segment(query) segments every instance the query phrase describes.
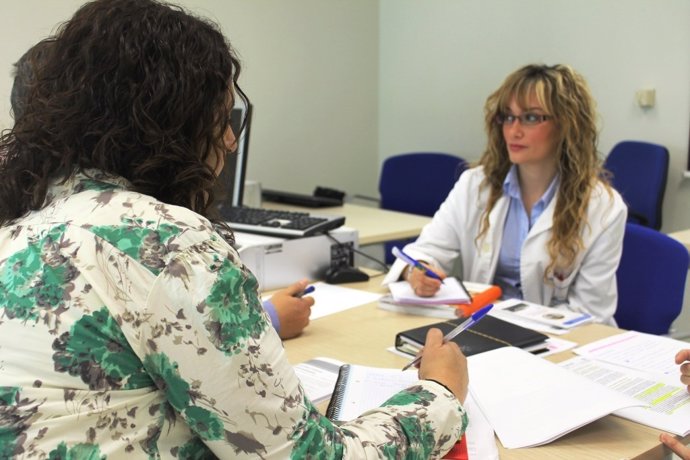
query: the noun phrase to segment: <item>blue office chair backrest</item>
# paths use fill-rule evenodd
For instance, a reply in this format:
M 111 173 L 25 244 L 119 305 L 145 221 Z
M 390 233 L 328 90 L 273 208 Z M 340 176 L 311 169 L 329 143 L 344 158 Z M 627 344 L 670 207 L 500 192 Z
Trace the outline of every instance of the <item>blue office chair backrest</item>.
M 468 166 L 464 159 L 450 154 L 433 152 L 401 154 L 387 158 L 383 163 L 379 184 L 379 190 L 381 201 L 381 208 L 385 209 L 429 216 L 433 215 L 445 199 L 460 175 Z
M 647 142 L 635 141 L 623 141 L 614 146 L 604 163 L 604 167 L 613 174 L 612 185 L 622 196 L 628 207 L 628 222 L 638 223 L 659 230 L 662 224 L 662 211 L 663 199 L 667 180 L 669 160 L 669 152 L 664 146 Z
M 433 216 L 447 196 L 462 172 L 468 167 L 468 163 L 462 158 L 445 153 L 433 152 L 418 152 L 416 153 L 407 153 L 389 157 L 383 163 L 379 182 L 380 204 L 382 209 L 398 211 L 427 216 Z M 391 253 L 392 247 L 397 245 L 401 247 L 409 241 L 392 241 L 385 244 L 386 263 L 392 263 L 394 258 Z
M 680 313 L 683 305 L 683 298 L 690 257 L 684 245 L 669 236 L 652 229 L 628 222 L 625 231 L 621 261 L 617 272 L 618 306 L 614 316 L 620 328 L 655 334 L 667 334 L 672 323 Z

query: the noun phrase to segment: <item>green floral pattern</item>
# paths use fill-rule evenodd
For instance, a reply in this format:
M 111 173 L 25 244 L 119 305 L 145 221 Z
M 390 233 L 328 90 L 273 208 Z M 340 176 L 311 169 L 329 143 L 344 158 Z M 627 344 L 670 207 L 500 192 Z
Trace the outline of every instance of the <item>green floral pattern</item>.
M 50 188 L 48 205 L 0 230 L 0 458 L 94 459 L 129 458 L 159 459 L 256 458 L 332 459 L 349 458 L 436 458 L 449 449 L 467 425 L 466 415 L 454 397 L 436 383 L 422 381 L 389 399 L 381 408 L 340 426 L 333 424 L 312 406 L 287 360 L 281 342 L 261 307 L 256 279 L 242 264 L 236 251 L 214 231 L 210 222 L 190 211 L 129 191 L 127 181 L 88 170 Z

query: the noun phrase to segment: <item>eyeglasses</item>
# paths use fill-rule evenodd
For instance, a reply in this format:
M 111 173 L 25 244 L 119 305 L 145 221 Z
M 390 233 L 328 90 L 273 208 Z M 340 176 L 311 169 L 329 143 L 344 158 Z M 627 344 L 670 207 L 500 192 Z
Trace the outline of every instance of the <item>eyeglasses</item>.
M 554 117 L 550 115 L 544 115 L 528 112 L 520 115 L 504 114 L 500 114 L 496 116 L 496 123 L 500 125 L 509 126 L 514 124 L 518 119 L 522 126 L 535 126 Z

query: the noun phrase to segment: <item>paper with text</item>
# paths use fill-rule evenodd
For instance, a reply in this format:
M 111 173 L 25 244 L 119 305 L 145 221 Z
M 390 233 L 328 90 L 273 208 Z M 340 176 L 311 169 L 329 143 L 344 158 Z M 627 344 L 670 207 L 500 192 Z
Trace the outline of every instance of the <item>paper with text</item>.
M 340 366 L 345 363 L 330 358 L 318 357 L 296 365 L 294 367 L 295 372 L 299 379 L 307 395 L 312 402 L 316 404 L 330 398 L 337 379 Z
M 657 376 L 625 367 L 597 361 L 581 357 L 576 357 L 558 364 L 562 367 L 622 394 L 629 395 L 649 406 L 622 409 L 614 412 L 618 416 L 681 436 L 685 436 L 690 433 L 690 395 L 677 379 L 672 379 L 667 376 Z
M 675 356 L 682 348 L 688 348 L 688 343 L 670 338 L 633 331 L 623 333 L 605 338 L 574 349 L 575 353 L 581 356 L 650 373 L 676 376 L 680 375 L 679 367 L 675 362 Z

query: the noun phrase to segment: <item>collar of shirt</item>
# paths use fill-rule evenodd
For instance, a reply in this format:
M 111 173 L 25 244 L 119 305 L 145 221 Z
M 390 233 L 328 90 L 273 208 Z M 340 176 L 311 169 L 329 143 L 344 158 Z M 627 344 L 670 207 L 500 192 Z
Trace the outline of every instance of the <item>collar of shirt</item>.
M 531 216 L 527 216 L 522 200 L 517 173 L 517 168 L 514 164 L 509 171 L 504 181 L 503 188 L 504 193 L 510 200 L 509 208 L 504 225 L 500 251 L 493 283 L 501 287 L 504 298 L 522 298 L 520 267 L 522 247 L 533 224 L 538 219 L 555 195 L 558 185 L 558 176 L 553 180 L 541 198 L 532 208 Z
M 56 199 L 61 199 L 85 190 L 94 190 L 103 191 L 121 189 L 131 189 L 131 184 L 126 179 L 116 176 L 108 175 L 97 169 L 88 169 L 82 172 L 76 172 L 65 180 L 61 178 L 54 180 L 49 187 L 46 202 L 50 202 Z
M 529 228 L 531 229 L 532 226 L 543 212 L 555 195 L 558 188 L 559 181 L 559 177 L 557 174 L 547 188 L 547 189 L 542 196 L 535 204 L 532 209 L 531 216 L 529 216 Z M 524 210 L 524 205 L 522 200 L 516 165 L 512 165 L 503 183 L 503 190 L 505 195 L 516 200 Z

